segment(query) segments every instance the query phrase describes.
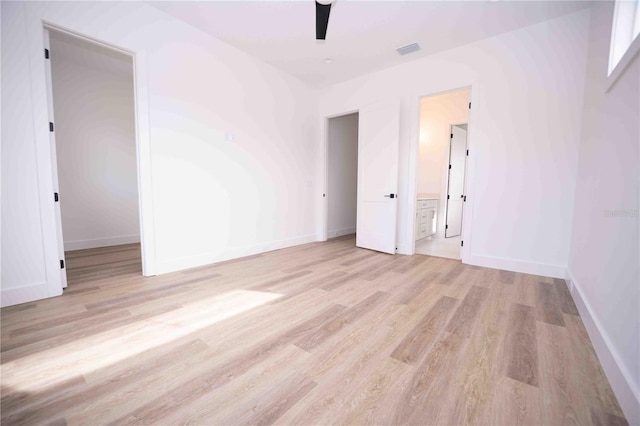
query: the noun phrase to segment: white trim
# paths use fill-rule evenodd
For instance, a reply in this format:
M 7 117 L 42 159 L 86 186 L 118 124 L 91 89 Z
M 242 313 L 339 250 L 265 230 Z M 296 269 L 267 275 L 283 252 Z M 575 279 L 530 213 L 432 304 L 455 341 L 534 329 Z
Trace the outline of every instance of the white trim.
M 64 250 L 66 251 L 79 250 L 93 248 L 127 244 L 136 243 L 140 242 L 140 236 L 136 234 L 137 235 L 129 235 L 94 239 L 88 240 L 64 241 Z
M 413 243 L 409 244 L 398 244 L 397 253 L 397 254 L 404 255 L 412 255 L 415 253 L 411 251 L 415 249 L 415 247 Z
M 282 240 L 278 240 L 230 250 L 220 253 L 208 253 L 157 262 L 157 274 L 168 273 L 215 263 L 280 249 L 318 241 L 316 234 Z
M 51 294 L 50 290 L 50 286 L 48 282 L 36 284 L 27 286 L 14 288 L 8 288 L 0 290 L 0 307 L 10 306 L 42 299 L 50 297 L 57 296 L 62 294 L 62 288 L 59 286 L 58 293 Z
M 329 117 L 324 117 L 322 121 L 321 132 L 321 148 L 320 152 L 321 176 L 318 178 L 322 185 L 322 189 L 323 197 L 320 204 L 321 208 L 318 217 L 318 241 L 326 241 L 328 238 L 328 177 L 328 169 L 329 165 L 328 160 L 328 151 L 329 147 L 328 140 Z
M 481 84 L 475 80 L 470 86 L 470 99 L 471 107 L 468 118 L 467 137 L 467 148 L 469 151 L 467 158 L 465 172 L 465 191 L 466 199 L 463 211 L 463 219 L 461 236 L 461 240 L 466 243 L 461 248 L 461 261 L 464 262 L 472 256 L 471 252 L 473 231 L 472 227 L 475 202 L 475 191 L 476 173 L 477 145 L 476 141 L 478 133 L 479 113 L 479 96 Z
M 606 85 L 606 94 L 610 91 L 616 82 L 624 73 L 629 64 L 630 64 L 640 51 L 640 35 L 633 40 L 633 41 L 615 67 L 609 75 L 608 74 Z
M 51 195 L 55 192 L 53 178 L 51 145 L 48 125 L 49 117 L 44 50 L 43 26 L 40 20 L 34 19 L 25 2 L 22 6 L 24 11 L 28 52 L 31 105 L 33 116 L 33 126 L 37 173 L 40 219 L 41 217 L 42 245 L 44 256 L 45 282 L 13 289 L 7 289 L 2 302 L 3 306 L 7 304 L 23 303 L 30 300 L 25 297 L 30 297 L 34 300 L 58 295 L 62 293 L 62 279 L 60 271 L 60 255 L 58 241 L 58 227 L 56 221 L 55 204 Z
M 601 365 L 614 392 L 629 424 L 640 424 L 640 389 L 634 384 L 633 377 L 624 364 L 619 354 L 591 306 L 585 296 L 570 270 L 567 273 L 570 291 L 592 343 Z
M 613 53 L 620 28 L 616 24 L 618 20 L 618 16 L 620 11 L 618 0 L 614 0 L 614 5 L 612 25 L 611 35 L 609 43 L 609 55 L 608 62 L 607 66 L 608 76 L 612 75 L 614 70 L 615 70 Z
M 54 112 L 53 97 L 53 84 L 51 60 L 44 60 L 45 68 L 47 103 L 49 122 L 56 123 Z M 58 173 L 57 151 L 56 138 L 56 132 L 54 131 L 49 133 L 50 148 L 51 156 L 52 177 L 53 187 L 56 194 L 60 192 Z M 63 243 L 63 236 L 62 221 L 60 203 L 55 201 L 54 205 L 55 217 L 55 221 L 57 225 L 57 234 L 58 256 L 60 260 L 64 261 L 65 257 Z M 47 52 L 51 52 L 50 36 L 48 28 L 43 29 L 44 46 Z M 59 271 L 62 289 L 67 287 L 67 277 L 66 270 L 62 268 Z
M 334 238 L 346 235 L 353 234 L 356 232 L 356 227 L 348 227 L 350 228 L 345 228 L 333 230 L 328 231 L 327 236 L 329 238 Z
M 477 255 L 472 254 L 463 260 L 462 258 L 462 263 L 472 265 L 517 272 L 548 277 L 559 278 L 566 278 L 566 265 L 559 265 L 540 263 L 516 259 Z
M 136 132 L 137 166 L 138 200 L 142 265 L 142 275 L 147 276 L 152 276 L 156 274 L 156 255 L 155 232 L 152 174 L 152 164 L 151 155 L 149 101 L 147 75 L 148 71 L 147 52 L 140 50 L 133 55 L 135 120 Z
M 86 41 L 99 46 L 125 55 L 132 56 L 136 53 L 131 50 L 100 40 L 94 38 L 73 30 L 63 26 L 58 25 L 50 21 L 43 19 L 42 23 L 45 29 L 52 30 L 64 33 L 67 35 L 85 40 Z

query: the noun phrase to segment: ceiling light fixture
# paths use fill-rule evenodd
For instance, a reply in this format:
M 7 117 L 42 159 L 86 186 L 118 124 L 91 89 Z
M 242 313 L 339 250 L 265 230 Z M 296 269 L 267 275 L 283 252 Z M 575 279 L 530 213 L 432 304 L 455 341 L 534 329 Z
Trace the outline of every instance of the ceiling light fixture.
M 330 58 L 326 58 L 322 61 L 326 64 L 330 64 L 334 61 Z

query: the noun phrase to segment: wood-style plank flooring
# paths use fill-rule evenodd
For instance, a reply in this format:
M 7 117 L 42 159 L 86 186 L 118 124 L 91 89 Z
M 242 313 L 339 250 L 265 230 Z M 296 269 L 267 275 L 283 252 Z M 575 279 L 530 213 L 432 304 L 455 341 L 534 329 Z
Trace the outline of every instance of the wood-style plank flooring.
M 69 285 L 61 297 L 1 309 L 1 420 L 6 425 L 66 424 L 383 424 L 500 424 L 627 424 L 602 370 L 580 317 L 562 280 L 463 265 L 458 261 L 426 256 L 392 256 L 356 248 L 352 237 L 290 248 L 200 268 L 149 278 L 141 277 L 138 245 L 131 245 L 71 252 L 67 258 Z

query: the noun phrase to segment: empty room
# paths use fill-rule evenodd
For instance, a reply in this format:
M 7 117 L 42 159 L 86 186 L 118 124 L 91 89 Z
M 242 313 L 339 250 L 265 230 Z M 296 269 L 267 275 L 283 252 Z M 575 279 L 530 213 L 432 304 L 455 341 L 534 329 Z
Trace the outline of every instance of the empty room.
M 0 419 L 6 425 L 72 424 L 493 425 L 640 425 L 640 391 L 640 5 L 638 0 L 584 1 L 297 1 L 1 2 Z

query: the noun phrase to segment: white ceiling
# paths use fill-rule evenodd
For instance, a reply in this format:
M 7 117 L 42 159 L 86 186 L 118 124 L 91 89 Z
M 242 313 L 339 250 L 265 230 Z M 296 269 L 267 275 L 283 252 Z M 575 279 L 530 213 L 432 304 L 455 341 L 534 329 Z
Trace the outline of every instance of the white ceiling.
M 589 1 L 369 1 L 337 0 L 332 7 L 326 42 L 315 41 L 315 0 L 295 1 L 172 1 L 148 2 L 153 6 L 202 30 L 315 86 L 322 86 L 335 83 L 431 54 L 580 10 L 589 7 Z M 417 41 L 423 50 L 401 57 L 394 49 Z M 324 64 L 324 58 L 332 58 L 332 64 Z

